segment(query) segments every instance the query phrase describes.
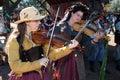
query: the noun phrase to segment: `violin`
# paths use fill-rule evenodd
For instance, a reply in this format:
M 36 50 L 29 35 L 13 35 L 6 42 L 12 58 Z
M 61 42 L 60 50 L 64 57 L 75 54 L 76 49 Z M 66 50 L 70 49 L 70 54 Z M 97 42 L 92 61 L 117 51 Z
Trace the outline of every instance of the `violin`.
M 43 29 L 38 29 L 40 30 L 34 31 L 31 33 L 32 37 L 32 41 L 36 44 L 42 45 L 43 44 L 48 44 L 49 42 L 48 31 Z M 52 42 L 51 43 L 52 47 L 56 48 L 60 48 L 64 46 L 64 42 L 60 40 L 62 38 L 55 39 L 54 37 L 56 36 L 53 36 Z
M 76 31 L 80 31 L 80 30 L 84 25 L 86 22 L 85 20 L 81 20 L 78 22 L 74 23 L 71 27 Z
M 37 44 L 41 45 L 44 44 L 48 44 L 49 42 L 48 31 L 41 29 L 40 28 L 39 30 L 32 32 L 31 36 L 32 34 L 32 41 Z M 60 48 L 64 46 L 66 45 L 64 44 L 70 43 L 70 40 L 68 40 L 57 35 L 53 35 L 53 40 L 52 38 L 51 46 L 54 48 Z M 81 48 L 81 46 L 78 46 L 75 48 L 80 50 L 81 51 L 85 49 Z
M 31 33 L 32 37 L 32 41 L 37 44 L 41 45 L 49 42 L 49 40 L 47 36 L 47 31 L 40 29 L 36 31 L 34 31 Z
M 90 26 L 90 30 L 89 27 L 85 27 L 83 31 L 83 33 L 89 36 L 91 36 L 95 33 L 97 32 L 94 32 L 98 30 L 97 29 L 95 25 L 91 24 Z M 79 22 L 78 22 L 74 24 L 73 24 L 72 28 L 76 31 L 80 31 L 82 29 L 86 22 L 87 21 L 83 20 Z
M 59 44 L 55 46 L 55 47 L 60 48 L 69 44 L 69 43 L 71 43 L 71 41 L 67 39 L 64 38 L 62 38 L 62 35 L 59 34 L 59 35 L 54 35 L 53 42 L 55 43 L 53 45 L 56 44 L 56 43 Z M 86 48 L 82 47 L 79 45 L 75 47 L 75 49 L 82 51 Z M 54 47 L 54 46 L 53 46 Z

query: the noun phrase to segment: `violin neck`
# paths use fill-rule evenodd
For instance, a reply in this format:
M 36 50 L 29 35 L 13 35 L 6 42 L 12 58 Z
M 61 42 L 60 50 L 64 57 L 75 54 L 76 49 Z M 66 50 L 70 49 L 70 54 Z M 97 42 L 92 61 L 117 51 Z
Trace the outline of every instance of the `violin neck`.
M 70 42 L 70 40 L 60 37 L 59 36 L 53 35 L 53 38 L 60 40 L 64 42 Z

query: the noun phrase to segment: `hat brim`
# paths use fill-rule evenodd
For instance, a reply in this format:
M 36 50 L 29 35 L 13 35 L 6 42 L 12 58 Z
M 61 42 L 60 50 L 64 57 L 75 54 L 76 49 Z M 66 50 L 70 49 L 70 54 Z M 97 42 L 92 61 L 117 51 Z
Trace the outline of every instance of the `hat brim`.
M 17 24 L 28 21 L 35 20 L 40 20 L 44 18 L 46 16 L 40 16 L 39 18 L 35 19 L 31 19 L 19 20 L 14 23 Z

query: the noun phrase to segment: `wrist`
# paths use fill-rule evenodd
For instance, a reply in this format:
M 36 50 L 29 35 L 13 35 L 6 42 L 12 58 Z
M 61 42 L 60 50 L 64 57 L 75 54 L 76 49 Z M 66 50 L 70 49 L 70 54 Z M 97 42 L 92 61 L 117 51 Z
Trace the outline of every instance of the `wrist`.
M 93 42 L 97 43 L 99 40 L 100 39 L 95 39 L 94 37 Z
M 97 44 L 99 42 L 97 41 L 93 39 L 94 40 L 91 40 L 92 45 L 93 44 Z

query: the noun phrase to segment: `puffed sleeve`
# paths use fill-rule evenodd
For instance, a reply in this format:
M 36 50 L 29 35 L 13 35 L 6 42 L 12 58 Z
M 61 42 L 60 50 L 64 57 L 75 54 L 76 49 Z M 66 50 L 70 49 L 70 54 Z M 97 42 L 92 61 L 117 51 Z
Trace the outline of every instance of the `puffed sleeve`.
M 50 50 L 48 57 L 52 60 L 55 61 L 64 57 L 68 55 L 72 52 L 72 48 L 71 50 L 68 46 L 64 46 L 66 47 L 58 48 L 56 49 L 51 47 Z M 45 45 L 44 48 L 44 52 L 46 55 L 47 48 L 48 50 L 48 45 Z
M 19 47 L 18 43 L 16 39 L 12 39 L 6 46 L 7 46 L 6 49 L 7 47 L 7 51 L 6 51 L 8 55 L 8 60 L 11 70 L 17 73 L 21 73 L 35 70 L 40 69 L 41 66 L 39 60 L 38 60 L 31 62 L 27 61 L 29 62 L 22 62 L 19 56 Z

